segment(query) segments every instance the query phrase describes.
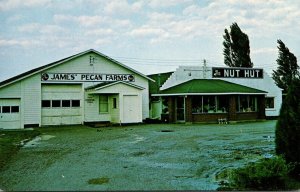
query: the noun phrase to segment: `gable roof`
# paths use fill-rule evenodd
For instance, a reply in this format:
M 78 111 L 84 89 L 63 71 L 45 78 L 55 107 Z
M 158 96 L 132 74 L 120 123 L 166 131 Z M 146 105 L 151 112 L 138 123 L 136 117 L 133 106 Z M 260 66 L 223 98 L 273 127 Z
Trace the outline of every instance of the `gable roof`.
M 216 79 L 193 79 L 161 91 L 157 94 L 153 94 L 153 96 L 158 96 L 179 95 L 185 95 L 214 94 L 226 95 L 233 94 L 256 94 L 254 95 L 266 94 L 267 92 L 249 87 L 237 84 L 222 80 Z
M 150 94 L 154 94 L 159 93 L 159 90 L 160 88 L 168 79 L 174 72 L 164 72 L 166 73 L 161 73 L 148 75 L 148 77 L 156 81 L 154 82 L 149 82 L 149 92 Z
M 117 81 L 115 82 L 107 82 L 101 83 L 91 86 L 85 88 L 85 90 L 91 91 L 92 90 L 98 90 L 108 87 L 121 83 L 135 88 L 143 90 L 144 89 L 146 89 L 142 87 L 131 83 L 121 81 Z
M 112 59 L 112 58 L 97 51 L 93 49 L 88 49 L 90 50 L 84 51 L 79 53 L 65 58 L 39 67 L 33 69 L 8 79 L 1 82 L 0 83 L 0 88 L 1 88 L 15 82 L 26 78 L 30 76 L 40 72 L 44 70 L 48 69 L 61 64 L 67 61 L 71 60 L 88 53 L 94 53 L 103 57 L 110 61 L 115 63 L 137 74 L 149 80 L 154 82 L 154 80 L 139 72 L 127 66 L 116 60 Z

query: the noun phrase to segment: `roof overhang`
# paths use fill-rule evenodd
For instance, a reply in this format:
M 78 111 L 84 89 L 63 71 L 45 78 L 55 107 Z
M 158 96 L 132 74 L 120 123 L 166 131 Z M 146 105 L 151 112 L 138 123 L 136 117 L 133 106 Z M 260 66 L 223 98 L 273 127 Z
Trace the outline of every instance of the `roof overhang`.
M 230 93 L 182 93 L 166 94 L 153 94 L 150 96 L 189 96 L 206 95 L 265 95 L 268 93 L 250 93 L 236 92 L 232 92 Z
M 139 90 L 143 90 L 146 88 L 137 85 L 126 82 L 118 81 L 119 82 L 115 82 L 103 85 L 104 86 L 99 85 L 99 87 L 92 88 L 88 87 L 86 88 L 87 92 L 87 93 L 92 94 L 104 94 L 102 93 L 110 94 L 114 94 L 119 93 L 119 90 L 115 90 L 114 92 L 108 91 L 110 92 L 105 92 L 105 88 L 106 89 L 113 86 L 120 84 L 122 84 L 126 86 L 128 86 Z M 91 87 L 93 87 L 92 85 Z

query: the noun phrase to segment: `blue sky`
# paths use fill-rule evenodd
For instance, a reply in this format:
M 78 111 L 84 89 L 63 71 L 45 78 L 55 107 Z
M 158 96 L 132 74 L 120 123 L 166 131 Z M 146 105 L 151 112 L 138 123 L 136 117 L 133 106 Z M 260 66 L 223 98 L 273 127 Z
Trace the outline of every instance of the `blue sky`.
M 222 48 L 224 29 L 229 27 L 233 22 L 237 22 L 240 27 L 248 36 L 250 40 L 251 58 L 256 68 L 263 68 L 270 73 L 276 66 L 276 61 L 278 53 L 276 39 L 281 39 L 295 56 L 300 59 L 300 2 L 296 0 L 205 0 L 201 1 L 185 0 L 146 0 L 142 1 L 122 0 L 0 0 L 0 81 L 29 70 L 92 48 L 103 53 L 143 73 L 148 74 L 175 70 L 180 65 L 202 65 L 202 60 L 206 59 L 209 66 L 224 66 Z

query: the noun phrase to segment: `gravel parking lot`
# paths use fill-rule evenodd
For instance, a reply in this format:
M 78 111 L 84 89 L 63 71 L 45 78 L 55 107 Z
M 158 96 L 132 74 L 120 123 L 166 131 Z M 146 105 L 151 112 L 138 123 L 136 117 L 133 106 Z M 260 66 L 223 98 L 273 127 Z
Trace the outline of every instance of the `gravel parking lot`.
M 263 121 L 265 122 L 240 123 L 227 125 L 209 124 L 170 124 L 136 125 L 120 127 L 91 128 L 84 126 L 66 126 L 37 129 L 42 132 L 41 136 L 26 144 L 13 158 L 0 173 L 0 189 L 5 190 L 84 190 L 213 190 L 219 187 L 218 173 L 228 168 L 234 168 L 258 159 L 272 156 L 274 152 L 274 133 L 276 121 Z

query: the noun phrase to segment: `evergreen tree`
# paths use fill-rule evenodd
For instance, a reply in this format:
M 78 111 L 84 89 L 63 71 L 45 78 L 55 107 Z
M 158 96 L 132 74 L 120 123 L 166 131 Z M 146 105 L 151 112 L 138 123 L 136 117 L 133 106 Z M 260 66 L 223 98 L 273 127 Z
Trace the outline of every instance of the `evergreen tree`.
M 273 70 L 273 74 L 272 76 L 274 80 L 278 87 L 282 88 L 284 93 L 287 93 L 288 87 L 291 83 L 291 81 L 299 76 L 299 72 L 298 71 L 299 67 L 297 64 L 297 59 L 294 54 L 290 52 L 283 42 L 279 39 L 278 41 L 277 39 L 278 47 L 278 57 L 277 62 L 278 66 L 276 70 Z
M 233 23 L 230 27 L 230 32 L 226 29 L 225 28 L 225 33 L 223 36 L 224 40 L 223 43 L 224 47 L 223 51 L 224 57 L 224 62 L 227 66 L 232 67 L 244 67 L 251 68 L 253 67 L 253 63 L 251 62 L 250 53 L 250 45 L 249 40 L 247 34 L 243 33 L 239 27 L 237 23 Z
M 288 92 L 286 98 L 283 103 L 281 108 L 280 113 L 279 119 L 276 126 L 275 136 L 276 152 L 278 155 L 282 155 L 286 159 L 287 163 L 293 163 L 296 165 L 293 172 L 296 176 L 300 176 L 300 129 L 300 79 L 293 79 L 289 88 L 288 87 Z

